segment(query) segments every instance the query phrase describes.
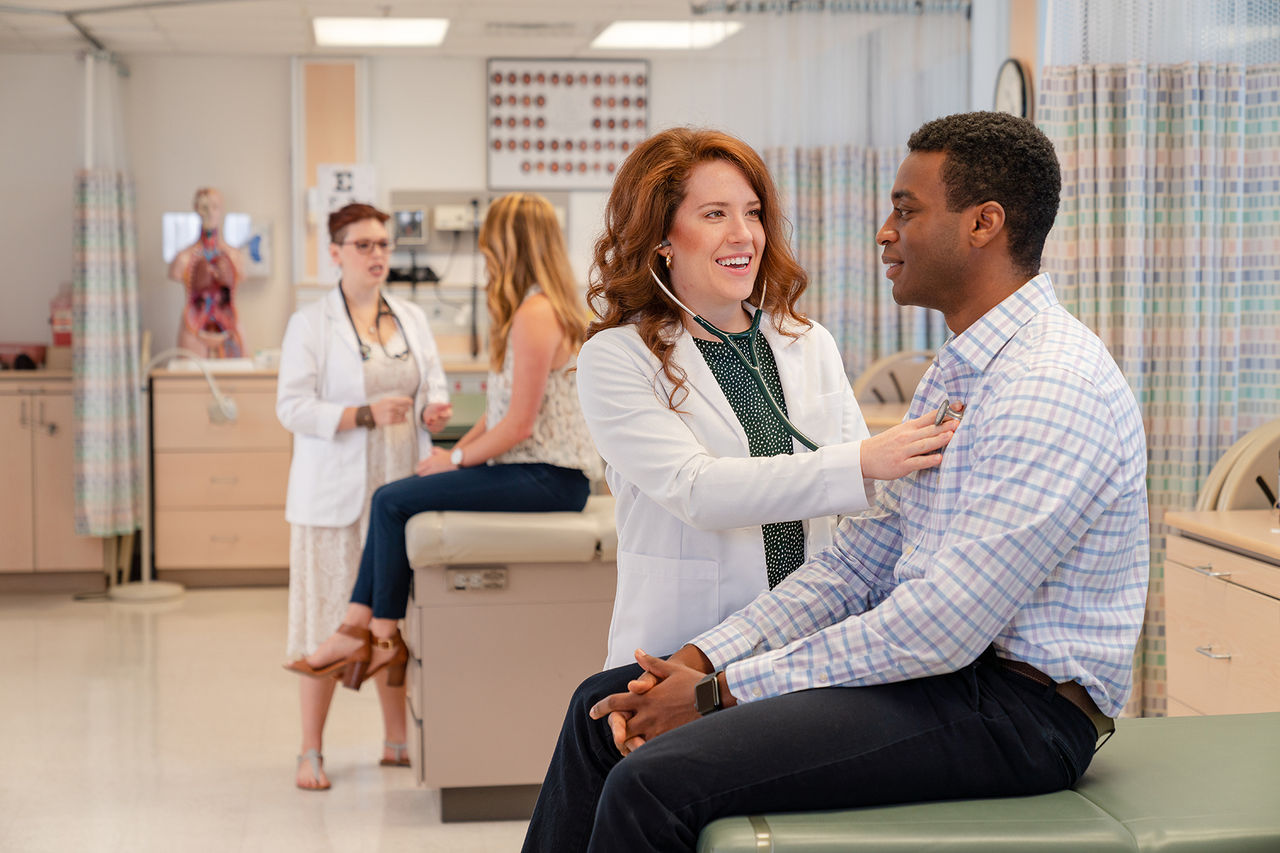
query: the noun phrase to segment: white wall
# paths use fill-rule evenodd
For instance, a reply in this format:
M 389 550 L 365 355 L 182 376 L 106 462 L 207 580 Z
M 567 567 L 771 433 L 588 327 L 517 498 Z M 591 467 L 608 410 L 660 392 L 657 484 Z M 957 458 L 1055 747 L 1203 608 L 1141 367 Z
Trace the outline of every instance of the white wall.
M 124 56 L 132 72 L 124 87 L 125 125 L 137 191 L 138 258 L 144 329 L 152 330 L 154 350 L 174 342 L 184 299 L 181 285 L 168 281 L 161 253 L 161 214 L 190 208 L 192 193 L 201 184 L 221 188 L 228 207 L 274 223 L 274 271 L 270 279 L 243 282 L 237 301 L 248 350 L 277 346 L 294 301 L 291 260 L 291 63 L 288 58 Z M 6 204 L 0 214 L 0 233 L 11 275 L 5 282 L 6 311 L 0 313 L 0 340 L 47 339 L 48 302 L 71 271 L 72 176 L 76 163 L 80 82 L 72 56 L 0 55 L 0 150 L 18 152 L 2 166 L 6 198 L 23 198 L 23 205 Z M 367 60 L 368 153 L 376 168 L 379 199 L 385 205 L 392 189 L 481 190 L 486 189 L 485 60 L 480 58 L 380 57 Z M 691 124 L 722 128 L 757 146 L 766 144 L 767 111 L 758 108 L 759 90 L 729 61 L 708 64 L 704 57 L 664 53 L 651 59 L 651 128 Z M 605 192 L 575 192 L 570 197 L 568 238 L 571 260 L 579 279 L 585 282 L 605 200 Z M 448 281 L 469 282 L 473 268 L 469 252 L 456 260 Z M 442 258 L 431 253 L 421 260 L 442 272 Z
M 379 200 L 385 206 L 392 190 L 484 190 L 486 186 L 486 61 L 482 58 L 378 57 L 368 59 L 369 156 L 375 166 Z M 743 93 L 726 93 L 693 59 L 664 57 L 651 62 L 651 126 L 655 129 L 681 124 L 712 125 L 738 134 L 754 144 L 759 133 L 757 112 L 743 108 Z M 570 194 L 567 237 L 571 263 L 580 282 L 586 282 L 593 244 L 599 232 L 607 192 L 579 191 Z M 455 261 L 446 282 L 470 281 L 471 263 L 469 254 Z M 421 260 L 441 273 L 446 256 L 434 245 Z
M 237 305 L 247 352 L 278 346 L 293 301 L 290 262 L 291 79 L 289 58 L 147 56 L 124 57 L 132 73 L 124 88 L 125 120 L 137 192 L 138 264 L 144 329 L 153 331 L 152 351 L 175 344 L 184 295 L 182 285 L 167 280 L 161 245 L 163 212 L 190 210 L 194 191 L 204 185 L 220 188 L 228 210 L 244 212 L 273 224 L 273 271 L 270 279 L 250 279 L 240 284 Z
M 0 342 L 49 343 L 49 303 L 61 284 L 71 282 L 72 262 L 74 172 L 79 167 L 80 68 L 74 55 L 0 53 L 0 181 L 4 202 L 0 207 L 0 256 L 4 257 L 5 272 L 0 287 L 3 309 L 0 313 Z

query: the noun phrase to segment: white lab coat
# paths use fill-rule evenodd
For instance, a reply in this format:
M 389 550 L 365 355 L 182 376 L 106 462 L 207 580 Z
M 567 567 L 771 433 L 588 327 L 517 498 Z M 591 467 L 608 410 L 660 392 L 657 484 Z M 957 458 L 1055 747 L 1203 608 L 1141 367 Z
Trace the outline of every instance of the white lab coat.
M 814 453 L 793 440 L 794 455 L 750 458 L 747 436 L 692 338 L 683 328 L 676 341 L 673 362 L 686 370 L 688 395 L 673 412 L 666 404 L 670 383 L 632 325 L 608 329 L 593 336 L 582 348 L 578 363 L 578 389 L 589 431 L 607 464 L 606 478 L 615 496 L 618 534 L 618 579 L 606 667 L 634 662 L 634 648 L 664 656 L 744 606 L 767 587 L 762 523 L 805 519 L 807 557 L 831 544 L 836 515 L 866 510 L 871 486 L 861 477 L 860 444 L 869 434 L 830 332 L 816 324 L 797 339 L 782 336 L 767 317 L 760 328 L 774 353 L 790 419 L 821 447 Z
M 345 527 L 359 519 L 366 489 L 367 465 L 367 430 L 336 431 L 344 409 L 371 403 L 365 393 L 359 342 L 346 312 L 341 292 L 336 286 L 329 294 L 292 314 L 283 339 L 278 379 L 276 416 L 294 437 L 285 515 L 291 524 L 331 527 Z M 428 456 L 433 443 L 420 418 L 427 403 L 448 402 L 449 396 L 441 361 L 424 312 L 418 306 L 388 295 L 386 301 L 398 319 L 419 370 L 420 384 L 414 398 L 413 420 L 418 429 L 419 458 Z

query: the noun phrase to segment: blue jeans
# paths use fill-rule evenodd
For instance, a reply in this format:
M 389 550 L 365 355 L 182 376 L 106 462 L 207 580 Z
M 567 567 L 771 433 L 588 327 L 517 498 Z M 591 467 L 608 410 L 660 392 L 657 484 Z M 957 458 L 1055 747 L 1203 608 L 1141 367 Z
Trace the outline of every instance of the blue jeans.
M 586 712 L 603 696 L 621 691 L 641 670 L 634 664 L 588 677 L 574 694 L 524 842 L 524 853 L 694 851 L 703 826 L 722 816 L 824 810 L 932 800 L 1030 795 L 1068 788 L 1078 780 L 1092 760 L 1097 732 L 1087 716 L 1050 688 L 982 659 L 954 673 L 878 686 L 816 689 L 743 704 L 707 716 L 655 738 L 623 759 L 614 747 L 606 720 L 592 721 Z
M 371 607 L 374 618 L 399 619 L 405 615 L 411 572 L 407 554 L 405 526 L 410 517 L 420 512 L 450 510 L 516 512 L 582 511 L 589 494 L 589 481 L 581 471 L 537 462 L 477 466 L 425 476 L 413 476 L 386 484 L 375 491 L 371 505 L 369 528 L 351 601 Z

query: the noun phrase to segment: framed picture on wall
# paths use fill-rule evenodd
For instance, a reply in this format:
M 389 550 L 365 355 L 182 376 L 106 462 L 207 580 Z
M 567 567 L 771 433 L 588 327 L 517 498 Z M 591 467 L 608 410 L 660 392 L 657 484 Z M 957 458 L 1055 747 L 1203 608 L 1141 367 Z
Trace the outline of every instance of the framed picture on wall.
M 646 60 L 607 60 L 489 59 L 487 79 L 487 111 L 488 189 L 497 191 L 538 190 L 608 189 L 619 166 L 635 144 L 649 136 L 649 66 Z

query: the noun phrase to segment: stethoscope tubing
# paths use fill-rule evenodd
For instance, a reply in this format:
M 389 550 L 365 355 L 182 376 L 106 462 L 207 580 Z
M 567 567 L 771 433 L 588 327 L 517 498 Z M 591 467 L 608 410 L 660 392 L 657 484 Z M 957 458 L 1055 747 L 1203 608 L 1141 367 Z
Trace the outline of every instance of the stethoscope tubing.
M 676 297 L 650 266 L 649 270 L 654 281 L 662 291 L 708 333 L 727 345 L 750 375 L 768 407 L 785 431 L 808 449 L 816 452 L 820 446 L 793 424 L 781 408 L 768 387 L 760 367 L 757 344 L 763 312 L 762 308 L 755 308 L 750 329 L 745 336 L 748 340 L 749 356 L 738 346 L 730 336 L 693 311 Z M 763 286 L 761 304 L 763 306 Z

